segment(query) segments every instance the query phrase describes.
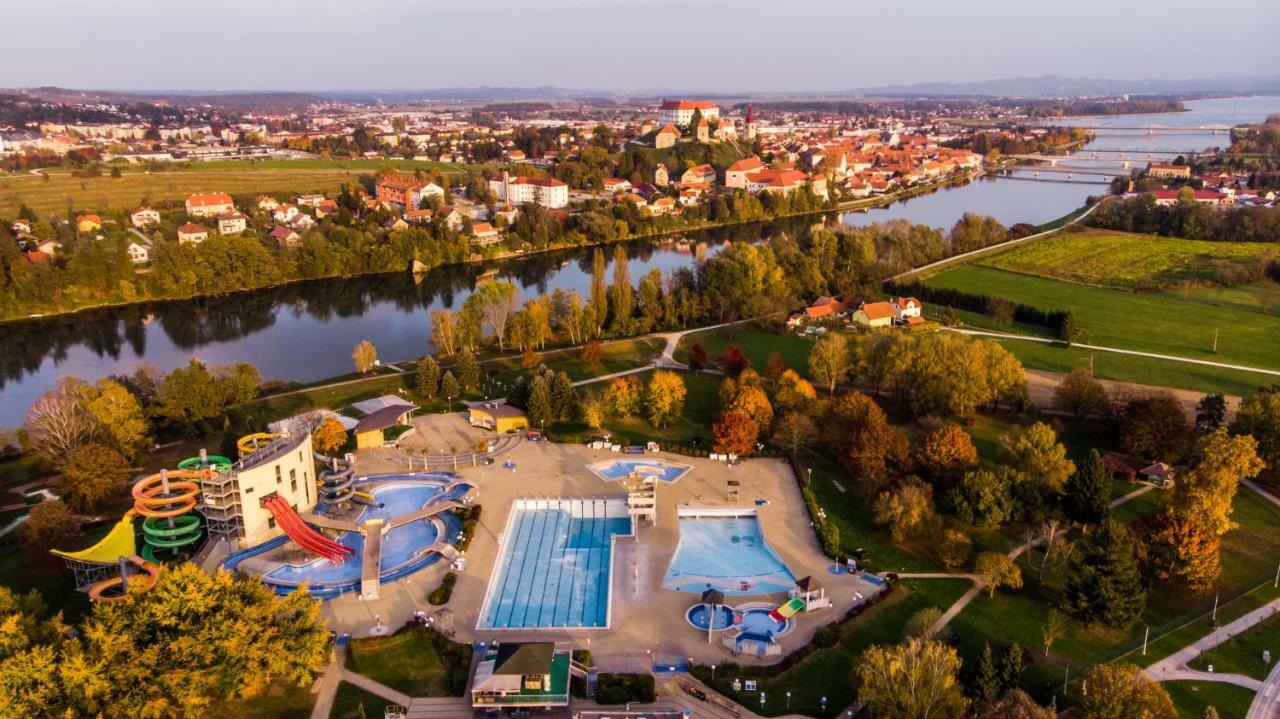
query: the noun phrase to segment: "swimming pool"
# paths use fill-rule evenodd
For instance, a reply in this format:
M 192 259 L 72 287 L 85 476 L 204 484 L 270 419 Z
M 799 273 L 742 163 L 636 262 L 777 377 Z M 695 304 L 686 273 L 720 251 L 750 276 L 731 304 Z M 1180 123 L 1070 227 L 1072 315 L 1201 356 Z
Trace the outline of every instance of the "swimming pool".
M 305 582 L 311 595 L 330 599 L 360 586 L 364 535 L 359 532 L 342 532 L 334 540 L 353 549 L 352 555 L 338 565 L 317 556 L 299 564 L 276 562 L 276 568 L 261 574 L 262 581 L 279 593 L 289 593 Z M 440 554 L 423 552 L 444 535 L 445 541 L 457 535 L 462 526 L 452 512 L 446 512 L 429 519 L 412 522 L 387 530 L 382 537 L 379 581 L 388 582 L 424 568 L 439 560 Z M 359 524 L 372 519 L 392 520 L 447 498 L 439 496 L 452 476 L 437 474 L 423 475 L 397 475 L 375 478 L 377 485 L 370 491 L 378 505 L 367 505 L 355 521 Z M 233 570 L 243 561 L 281 546 L 289 540 L 283 535 L 261 545 L 231 556 L 222 563 L 225 568 Z
M 691 470 L 691 466 L 658 459 L 619 459 L 600 462 L 589 465 L 588 469 L 605 481 L 614 481 L 630 478 L 651 478 L 668 484 L 677 481 Z
M 690 516 L 682 514 L 679 520 L 680 540 L 663 583 L 663 588 L 699 594 L 708 589 L 718 589 L 726 595 L 753 595 L 786 592 L 794 587 L 795 577 L 765 541 L 758 519 L 755 515 L 723 516 L 702 514 Z
M 478 625 L 479 629 L 552 628 L 601 628 L 610 626 L 610 592 L 613 537 L 632 534 L 632 524 L 623 499 L 519 499 L 513 505 L 503 537 L 503 547 L 491 578 Z

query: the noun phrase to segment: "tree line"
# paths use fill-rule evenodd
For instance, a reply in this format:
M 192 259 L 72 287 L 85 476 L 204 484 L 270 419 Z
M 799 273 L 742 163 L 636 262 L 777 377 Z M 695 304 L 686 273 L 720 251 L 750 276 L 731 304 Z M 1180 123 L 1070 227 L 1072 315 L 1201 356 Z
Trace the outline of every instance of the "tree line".
M 1089 226 L 1106 229 L 1207 241 L 1231 242 L 1280 243 L 1280 207 L 1216 207 L 1190 200 L 1180 201 L 1172 205 L 1158 205 L 1152 195 L 1146 193 L 1130 198 L 1117 198 L 1102 204 L 1083 221 Z

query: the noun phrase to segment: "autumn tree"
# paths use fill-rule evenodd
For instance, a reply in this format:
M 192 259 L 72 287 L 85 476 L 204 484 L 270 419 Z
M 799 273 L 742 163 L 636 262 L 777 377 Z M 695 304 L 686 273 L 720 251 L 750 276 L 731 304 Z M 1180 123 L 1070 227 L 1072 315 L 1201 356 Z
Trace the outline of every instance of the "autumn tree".
M 62 389 L 46 391 L 28 409 L 25 426 L 30 445 L 34 453 L 49 465 L 56 467 L 62 466 L 73 451 L 90 440 L 98 428 L 94 417 L 78 399 Z
M 52 559 L 48 552 L 52 549 L 70 550 L 78 548 L 83 538 L 79 517 L 65 504 L 61 500 L 53 499 L 43 502 L 30 509 L 19 531 L 21 541 L 32 559 L 44 562 Z
M 580 352 L 580 357 L 590 368 L 598 368 L 603 357 L 603 348 L 599 342 L 592 340 L 584 344 Z
M 366 374 L 373 369 L 377 361 L 377 351 L 375 346 L 368 340 L 362 340 L 353 350 L 352 357 L 357 373 Z
M 1241 479 L 1249 478 L 1259 473 L 1264 466 L 1256 451 L 1257 441 L 1250 435 L 1231 436 L 1221 428 L 1202 437 L 1198 443 L 1194 465 L 1180 476 L 1175 486 L 1173 507 L 1180 516 L 1195 521 L 1216 534 L 1221 535 L 1237 526 L 1231 521 L 1232 503 Z
M 581 404 L 582 420 L 592 429 L 598 431 L 602 429 L 607 416 L 605 402 L 598 394 L 590 394 L 584 398 Z
M 441 371 L 439 365 L 433 356 L 428 355 L 418 362 L 416 370 L 416 389 L 428 401 L 435 399 L 439 392 L 440 376 Z
M 989 593 L 989 597 L 993 597 L 995 592 L 998 588 L 1005 587 L 1016 589 L 1021 587 L 1023 583 L 1021 570 L 1015 562 L 1005 554 L 997 552 L 983 552 L 976 558 L 974 566 L 975 572 L 983 578 L 984 584 Z
M 968 562 L 972 553 L 972 540 L 965 534 L 953 529 L 944 529 L 937 543 L 935 551 L 940 562 L 949 569 L 954 569 L 962 566 Z
M 104 499 L 121 490 L 130 479 L 130 464 L 126 457 L 110 446 L 94 440 L 71 451 L 63 465 L 61 474 L 52 483 L 60 496 L 77 511 L 86 512 L 96 509 Z
M 452 357 L 458 350 L 461 344 L 458 313 L 452 310 L 444 309 L 433 309 L 430 315 L 430 334 L 432 342 L 436 350 L 445 357 Z
M 905 435 L 897 428 L 890 425 L 883 411 L 872 399 L 858 392 L 851 392 L 837 398 L 831 405 L 823 422 L 826 439 L 846 468 L 858 479 L 871 488 L 878 488 L 888 480 L 892 470 L 899 469 L 909 462 L 909 449 Z
M 1073 559 L 1064 594 L 1073 612 L 1084 621 L 1095 621 L 1119 628 L 1128 628 L 1140 617 L 1145 607 L 1146 594 L 1134 549 L 1134 543 L 1127 527 L 1109 518 L 1098 525 L 1078 543 L 1078 550 Z
M 1045 656 L 1047 657 L 1053 645 L 1059 640 L 1067 636 L 1068 630 L 1068 619 L 1066 615 L 1058 610 L 1051 608 L 1041 628 L 1041 638 Z
M 969 433 L 957 425 L 948 423 L 942 425 L 926 434 L 915 450 L 915 458 L 918 465 L 932 480 L 951 480 L 976 467 L 978 463 L 978 456 Z
M 750 366 L 750 361 L 745 355 L 740 347 L 735 344 L 730 344 L 725 347 L 720 359 L 720 366 L 725 375 L 730 378 L 735 379 L 745 370 Z
M 1069 518 L 1084 524 L 1096 524 L 1110 515 L 1111 478 L 1100 453 L 1096 450 L 1091 450 L 1087 458 L 1076 470 L 1066 484 L 1064 507 Z
M 654 372 L 645 391 L 645 403 L 650 423 L 657 428 L 663 428 L 673 420 L 681 416 L 687 391 L 683 378 L 673 372 L 660 370 Z
M 626 417 L 640 413 L 643 403 L 643 390 L 639 380 L 635 375 L 627 375 L 622 377 L 616 377 L 610 381 L 604 392 L 604 402 L 607 414 L 616 417 Z
M 1272 480 L 1280 479 L 1280 387 L 1270 387 L 1261 389 L 1253 395 L 1242 401 L 1230 428 L 1233 434 L 1249 435 L 1256 440 L 1258 453 L 1266 465 L 1266 476 Z
M 1181 405 L 1171 393 L 1161 392 L 1133 398 L 1126 405 L 1122 413 L 1120 439 L 1121 447 L 1125 452 L 1146 460 L 1176 463 L 1186 456 L 1191 445 L 1191 430 Z
M 726 411 L 721 413 L 712 428 L 714 451 L 721 454 L 730 454 L 740 456 L 747 456 L 754 452 L 759 434 L 759 427 L 751 418 L 739 412 L 733 411 Z
M 1163 584 L 1170 584 L 1185 587 L 1195 593 L 1202 593 L 1214 588 L 1221 573 L 1220 551 L 1221 537 L 1196 518 L 1177 511 L 1164 511 L 1145 521 L 1146 530 L 1143 534 L 1145 553 L 1145 564 L 1148 576 Z
M 1108 402 L 1106 390 L 1101 383 L 1095 378 L 1090 370 L 1083 368 L 1077 368 L 1066 375 L 1055 389 L 1054 396 L 1054 407 L 1070 414 L 1078 419 L 1083 419 L 1088 416 L 1105 414 Z
M 1037 422 L 1003 439 L 1002 448 L 1007 464 L 1049 494 L 1060 494 L 1063 490 L 1067 480 L 1076 470 L 1075 464 L 1067 458 L 1065 447 L 1057 441 L 1057 434 L 1046 424 Z
M 815 415 L 815 408 L 817 401 L 817 394 L 812 385 L 793 370 L 787 369 L 782 372 L 778 379 L 773 401 L 775 409 L 780 412 L 794 411 L 804 413 L 811 416 Z
M 101 379 L 86 393 L 85 400 L 86 408 L 97 424 L 97 436 L 132 462 L 140 459 L 151 443 L 150 426 L 139 400 L 123 385 L 111 379 Z
M 895 542 L 923 534 L 932 525 L 935 515 L 930 486 L 911 478 L 892 490 L 881 492 L 874 503 L 874 520 L 877 524 L 888 525 Z
M 912 615 L 904 626 L 903 631 L 904 637 L 914 637 L 928 639 L 932 633 L 932 628 L 942 617 L 942 611 L 936 607 L 927 607 Z
M 1015 688 L 1007 691 L 993 703 L 989 705 L 989 710 L 980 716 L 998 717 L 1002 719 L 1054 719 L 1057 715 L 1052 709 L 1041 706 L 1029 695 L 1021 689 Z
M 180 367 L 170 372 L 159 385 L 155 404 L 151 412 L 189 431 L 201 427 L 228 426 L 227 414 L 231 407 L 248 402 L 256 396 L 262 380 L 260 373 L 253 365 L 246 363 L 208 367 L 194 357 L 186 367 Z
M 725 410 L 740 413 L 750 418 L 757 426 L 761 432 L 767 432 L 772 424 L 774 415 L 773 408 L 766 394 L 759 386 L 743 383 L 739 384 Z
M 344 445 L 347 439 L 347 433 L 341 422 L 336 418 L 331 416 L 326 418 L 312 434 L 312 445 L 320 453 L 331 456 Z
M 961 662 L 954 648 L 940 642 L 912 638 L 899 645 L 874 645 L 864 652 L 854 671 L 858 697 L 874 716 L 893 717 L 900 719 L 958 719 L 964 716 L 968 705 L 958 678 Z
M 1227 409 L 1224 395 L 1220 393 L 1210 393 L 1205 395 L 1197 402 L 1196 411 L 1195 428 L 1202 433 L 1218 429 L 1225 421 Z
M 810 375 L 827 387 L 830 395 L 834 395 L 835 388 L 847 378 L 852 368 L 852 358 L 848 341 L 842 334 L 828 333 L 815 343 L 808 358 L 808 364 Z
M 708 356 L 704 347 L 700 343 L 695 343 L 690 349 L 689 360 L 688 365 L 689 369 L 696 371 L 703 369 L 708 365 Z
M 793 411 L 783 414 L 774 424 L 772 439 L 774 444 L 787 450 L 793 456 L 816 441 L 817 427 L 807 415 Z
M 771 381 L 776 383 L 780 376 L 787 368 L 784 359 L 779 351 L 773 350 L 766 359 L 765 376 Z
M 500 280 L 481 283 L 468 297 L 464 305 L 465 309 L 474 313 L 481 321 L 492 337 L 498 341 L 499 351 L 505 351 L 507 336 L 507 326 L 511 316 L 515 313 L 518 296 L 518 290 L 512 283 Z
M 1117 663 L 1104 663 L 1096 666 L 1085 675 L 1083 680 L 1089 691 L 1081 697 L 1077 708 L 1080 719 L 1176 719 L 1178 714 L 1169 695 L 1160 684 L 1146 675 L 1141 668 L 1131 664 Z

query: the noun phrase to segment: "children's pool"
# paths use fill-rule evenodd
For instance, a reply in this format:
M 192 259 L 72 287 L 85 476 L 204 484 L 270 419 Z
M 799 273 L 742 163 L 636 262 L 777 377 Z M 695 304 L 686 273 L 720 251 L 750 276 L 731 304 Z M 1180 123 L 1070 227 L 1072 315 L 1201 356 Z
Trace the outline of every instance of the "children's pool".
M 672 483 L 677 481 L 691 470 L 691 466 L 658 459 L 618 459 L 594 463 L 588 466 L 589 470 L 606 481 L 615 481 L 623 479 L 651 479 L 667 483 Z
M 726 595 L 754 595 L 786 592 L 794 587 L 795 577 L 765 541 L 758 518 L 754 516 L 699 516 L 679 518 L 680 540 L 663 583 L 664 588 L 699 594 L 708 589 L 718 589 Z
M 717 606 L 712 631 L 720 631 L 734 626 L 741 631 L 740 639 L 756 639 L 764 641 L 785 635 L 794 628 L 794 620 L 777 621 L 770 615 L 771 607 L 763 604 L 749 604 L 737 608 L 724 605 Z M 686 620 L 694 627 L 704 632 L 708 630 L 708 619 L 710 615 L 710 608 L 705 604 L 696 604 L 686 612 Z
M 480 629 L 560 628 L 599 628 L 609 626 L 610 612 L 609 593 L 612 574 L 612 548 L 614 536 L 632 534 L 632 524 L 624 502 L 614 499 L 553 499 L 549 500 L 516 500 L 503 535 L 501 554 L 488 588 L 479 623 Z

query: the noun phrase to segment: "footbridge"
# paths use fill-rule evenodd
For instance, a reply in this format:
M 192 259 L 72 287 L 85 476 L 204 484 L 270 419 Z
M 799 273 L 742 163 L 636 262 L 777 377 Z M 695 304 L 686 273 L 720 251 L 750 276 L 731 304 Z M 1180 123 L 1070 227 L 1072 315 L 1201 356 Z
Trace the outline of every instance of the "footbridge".
M 1106 178 L 1128 178 L 1128 172 L 1114 168 L 1087 168 L 1034 165 L 1020 165 L 999 168 L 996 172 L 1003 173 L 1021 172 L 1026 173 L 1033 173 L 1037 176 L 1042 173 L 1051 173 L 1064 174 L 1069 177 L 1074 175 L 1093 176 L 1098 176 Z

